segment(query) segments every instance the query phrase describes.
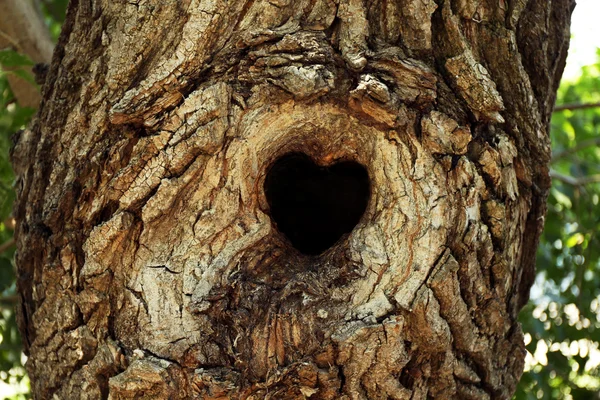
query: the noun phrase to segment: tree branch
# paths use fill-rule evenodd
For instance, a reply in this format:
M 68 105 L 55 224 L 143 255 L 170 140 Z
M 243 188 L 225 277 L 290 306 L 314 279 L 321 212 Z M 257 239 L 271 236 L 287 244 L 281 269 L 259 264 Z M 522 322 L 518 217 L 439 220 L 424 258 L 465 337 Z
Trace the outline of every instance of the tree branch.
M 572 154 L 584 149 L 585 148 L 595 146 L 600 146 L 600 137 L 596 137 L 598 138 L 589 139 L 581 142 L 572 148 L 566 149 L 553 155 L 551 160 L 551 164 L 561 159 L 570 154 Z
M 6 33 L 1 30 L 0 31 L 0 38 L 4 40 L 0 40 L 0 44 L 6 43 L 10 43 L 13 47 L 17 48 L 19 44 L 18 45 L 18 41 Z
M 600 183 L 600 174 L 598 174 L 577 178 L 559 173 L 553 170 L 550 170 L 550 176 L 554 179 L 556 179 L 564 183 L 574 186 L 583 186 L 589 184 L 596 183 Z
M 4 308 L 8 308 L 12 309 L 18 301 L 19 298 L 18 295 L 6 295 L 8 296 L 4 296 L 0 297 L 0 306 L 9 306 Z
M 6 251 L 15 244 L 15 240 L 14 237 L 13 237 L 6 242 L 0 245 L 0 253 L 2 253 Z
M 600 107 L 600 102 L 596 102 L 598 103 L 582 103 L 564 104 L 555 106 L 553 112 L 558 112 L 566 110 L 574 110 L 592 108 Z
M 0 5 L 0 40 L 0 48 L 10 47 L 21 53 L 27 55 L 34 63 L 50 63 L 54 46 L 50 37 L 48 30 L 41 17 L 30 0 L 1 0 Z M 10 87 L 21 106 L 37 107 L 40 100 L 40 93 L 34 86 L 20 78 L 12 75 L 8 76 Z

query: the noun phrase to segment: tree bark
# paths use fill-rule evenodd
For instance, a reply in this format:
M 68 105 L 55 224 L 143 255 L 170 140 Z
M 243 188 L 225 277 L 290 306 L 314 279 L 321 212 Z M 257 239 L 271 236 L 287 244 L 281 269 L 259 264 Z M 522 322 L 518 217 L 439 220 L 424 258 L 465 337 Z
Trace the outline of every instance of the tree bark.
M 517 314 L 528 298 L 549 185 L 549 119 L 568 47 L 571 0 L 510 0 L 504 1 L 424 0 L 114 1 L 74 0 L 70 5 L 36 120 L 17 140 L 12 155 L 18 178 L 17 225 L 20 325 L 29 358 L 27 364 L 35 398 L 276 399 L 509 399 L 522 372 L 525 349 Z M 369 174 L 370 192 L 366 211 L 354 229 L 322 253 L 309 256 L 297 250 L 274 222 L 264 184 L 272 165 L 286 153 L 303 153 L 323 168 L 346 160 L 362 164 Z

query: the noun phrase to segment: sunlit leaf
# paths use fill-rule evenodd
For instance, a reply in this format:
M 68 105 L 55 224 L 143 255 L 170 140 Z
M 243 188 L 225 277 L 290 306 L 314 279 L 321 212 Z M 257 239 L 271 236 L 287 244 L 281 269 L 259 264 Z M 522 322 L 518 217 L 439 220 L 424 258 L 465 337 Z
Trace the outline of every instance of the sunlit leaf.
M 568 238 L 565 243 L 566 247 L 570 248 L 583 243 L 585 238 L 583 237 L 585 236 L 580 233 L 575 233 Z

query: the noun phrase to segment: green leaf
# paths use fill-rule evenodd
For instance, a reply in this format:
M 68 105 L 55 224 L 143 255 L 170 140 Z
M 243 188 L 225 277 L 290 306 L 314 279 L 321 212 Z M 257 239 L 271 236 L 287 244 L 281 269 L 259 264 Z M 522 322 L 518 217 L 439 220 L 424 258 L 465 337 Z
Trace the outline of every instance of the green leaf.
M 579 233 L 575 233 L 568 238 L 565 243 L 566 247 L 572 248 L 573 247 L 577 245 L 579 245 L 583 243 L 585 238 L 582 234 L 578 232 Z
M 39 89 L 38 85 L 35 82 L 33 75 L 29 72 L 22 69 L 14 69 L 10 70 L 6 70 L 0 71 L 0 76 L 5 75 L 14 75 L 21 78 L 34 86 Z
M 0 66 L 5 67 L 10 67 L 33 66 L 34 64 L 27 56 L 10 49 L 0 50 Z
M 556 188 L 551 188 L 551 193 L 559 204 L 563 205 L 564 207 L 568 209 L 572 208 L 572 203 L 570 198 Z

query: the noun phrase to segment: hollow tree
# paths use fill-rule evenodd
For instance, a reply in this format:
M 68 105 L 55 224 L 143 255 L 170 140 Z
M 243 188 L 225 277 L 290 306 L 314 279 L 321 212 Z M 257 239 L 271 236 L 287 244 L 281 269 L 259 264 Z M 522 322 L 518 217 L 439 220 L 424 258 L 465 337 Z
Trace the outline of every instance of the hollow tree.
M 129 1 L 73 0 L 43 90 L 43 103 L 33 125 L 14 140 L 13 161 L 17 175 L 17 217 L 19 313 L 35 398 L 278 399 L 509 399 L 522 372 L 525 349 L 517 315 L 527 298 L 534 274 L 534 256 L 544 217 L 548 189 L 549 119 L 567 51 L 572 0 L 389 0 Z

